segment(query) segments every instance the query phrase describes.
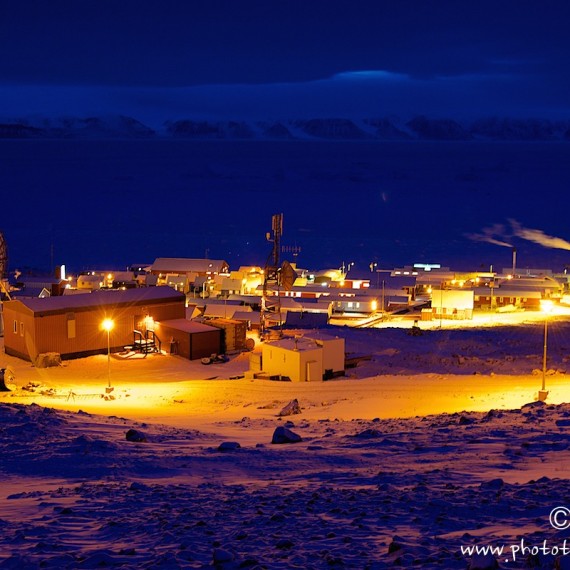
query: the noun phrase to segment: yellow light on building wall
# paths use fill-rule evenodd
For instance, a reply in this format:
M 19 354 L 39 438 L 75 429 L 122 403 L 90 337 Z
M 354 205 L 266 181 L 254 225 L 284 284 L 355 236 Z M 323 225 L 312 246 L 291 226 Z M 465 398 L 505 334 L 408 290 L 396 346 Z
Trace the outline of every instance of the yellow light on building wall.
M 105 318 L 102 322 L 102 329 L 107 332 L 107 353 L 108 375 L 108 386 L 107 391 L 112 391 L 111 384 L 111 378 L 110 355 L 110 333 L 112 329 L 113 331 L 114 325 L 114 321 L 109 318 Z

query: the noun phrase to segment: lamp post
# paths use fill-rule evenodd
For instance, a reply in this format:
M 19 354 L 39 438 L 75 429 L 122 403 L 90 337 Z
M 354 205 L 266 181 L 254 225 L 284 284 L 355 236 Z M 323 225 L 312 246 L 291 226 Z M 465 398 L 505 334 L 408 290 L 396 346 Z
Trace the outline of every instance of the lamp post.
M 549 300 L 541 300 L 541 310 L 545 313 L 544 328 L 543 359 L 542 366 L 542 384 L 541 389 L 538 393 L 538 400 L 541 401 L 547 400 L 548 392 L 545 385 L 547 364 L 547 343 L 548 321 L 548 315 L 552 310 L 553 306 L 553 302 Z
M 114 321 L 109 318 L 105 318 L 102 323 L 102 327 L 107 333 L 107 353 L 108 375 L 108 385 L 107 392 L 111 391 L 111 376 L 110 353 L 110 332 L 114 327 Z
M 439 309 L 440 317 L 439 328 L 442 329 L 443 311 L 443 297 L 444 283 L 442 280 L 440 287 L 440 305 Z

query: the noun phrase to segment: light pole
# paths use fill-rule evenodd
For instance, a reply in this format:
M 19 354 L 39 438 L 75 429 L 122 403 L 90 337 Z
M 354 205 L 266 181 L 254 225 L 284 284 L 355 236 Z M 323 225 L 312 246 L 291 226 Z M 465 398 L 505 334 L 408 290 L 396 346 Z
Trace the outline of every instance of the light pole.
M 110 332 L 114 327 L 114 321 L 109 318 L 105 318 L 102 323 L 102 327 L 107 333 L 107 353 L 108 375 L 108 385 L 107 392 L 110 392 L 112 390 L 111 385 L 111 376 L 110 353 Z
M 443 311 L 443 297 L 444 283 L 442 280 L 440 287 L 440 308 L 439 306 L 440 314 L 440 319 L 439 328 L 442 329 Z
M 543 359 L 542 366 L 542 385 L 541 389 L 538 393 L 538 401 L 544 401 L 548 397 L 548 392 L 545 385 L 547 364 L 547 342 L 548 320 L 548 315 L 552 310 L 553 306 L 553 302 L 550 300 L 541 300 L 541 310 L 545 313 L 544 328 Z

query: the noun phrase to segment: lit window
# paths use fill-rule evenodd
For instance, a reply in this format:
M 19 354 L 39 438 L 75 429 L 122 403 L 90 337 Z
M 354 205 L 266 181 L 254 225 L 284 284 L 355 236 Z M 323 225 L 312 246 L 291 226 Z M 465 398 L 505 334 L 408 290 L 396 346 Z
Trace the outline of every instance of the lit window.
M 13 330 L 14 334 L 17 334 L 18 332 L 18 324 L 17 320 L 14 320 L 13 323 Z

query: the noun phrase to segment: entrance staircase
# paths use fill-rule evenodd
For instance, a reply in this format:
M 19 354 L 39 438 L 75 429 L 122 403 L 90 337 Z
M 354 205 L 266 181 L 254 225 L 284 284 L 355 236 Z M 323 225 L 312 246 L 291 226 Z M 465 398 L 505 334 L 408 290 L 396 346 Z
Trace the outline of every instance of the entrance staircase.
M 162 343 L 160 339 L 153 330 L 147 330 L 143 332 L 135 329 L 133 332 L 134 337 L 133 342 L 133 350 L 144 354 L 145 356 L 150 353 L 161 353 L 162 348 Z

